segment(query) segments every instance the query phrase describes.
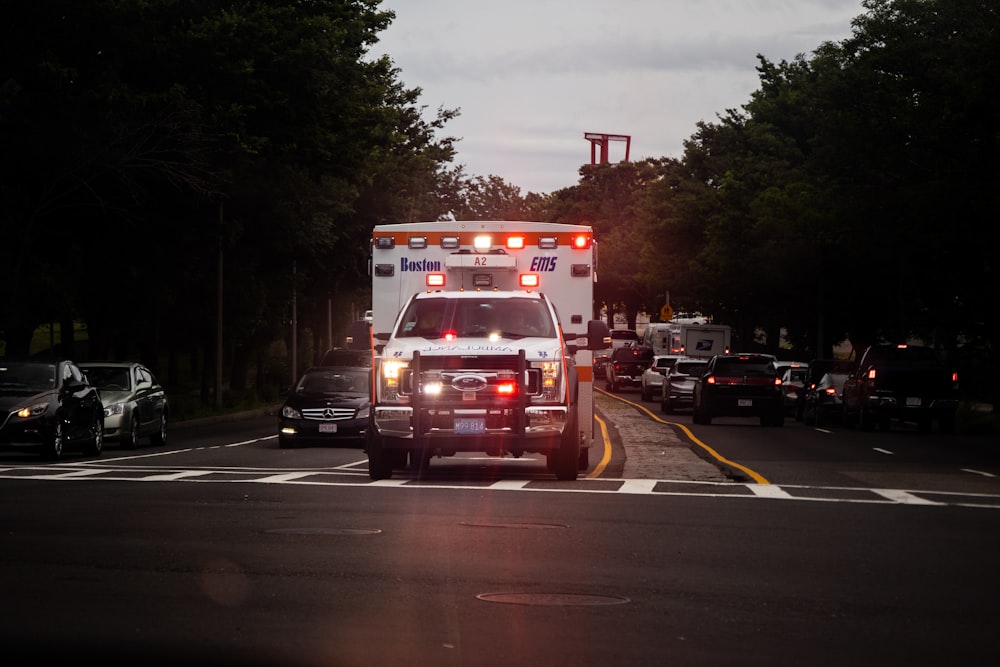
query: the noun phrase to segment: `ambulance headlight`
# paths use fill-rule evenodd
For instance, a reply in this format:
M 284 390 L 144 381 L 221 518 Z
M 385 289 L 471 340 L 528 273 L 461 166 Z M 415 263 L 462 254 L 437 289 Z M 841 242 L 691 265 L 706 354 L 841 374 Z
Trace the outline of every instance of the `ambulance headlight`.
M 380 369 L 379 377 L 382 399 L 388 401 L 398 400 L 400 392 L 402 376 L 409 365 L 408 361 L 389 359 L 382 362 Z
M 541 371 L 541 386 L 542 400 L 549 401 L 558 401 L 560 397 L 561 381 L 561 363 L 554 361 L 536 361 L 531 364 L 532 367 Z

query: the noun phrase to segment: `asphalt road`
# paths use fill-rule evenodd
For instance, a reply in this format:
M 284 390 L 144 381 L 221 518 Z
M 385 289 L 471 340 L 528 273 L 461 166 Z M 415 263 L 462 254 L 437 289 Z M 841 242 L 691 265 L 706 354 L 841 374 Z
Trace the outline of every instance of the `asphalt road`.
M 601 418 L 622 451 L 608 457 L 604 473 L 619 464 L 626 474 L 559 483 L 545 473 L 544 461 L 436 460 L 425 480 L 401 476 L 373 484 L 357 447 L 279 450 L 269 417 L 175 429 L 167 446 L 108 452 L 99 459 L 72 456 L 57 464 L 0 456 L 0 587 L 5 601 L 0 637 L 11 656 L 29 653 L 39 662 L 96 660 L 109 664 L 371 665 L 846 664 L 993 664 L 1000 523 L 998 508 L 919 494 L 904 471 L 898 497 L 876 493 L 857 480 L 848 489 L 782 486 L 783 476 L 811 464 L 791 465 L 780 433 L 796 435 L 797 428 L 763 429 L 739 423 L 714 425 L 691 435 L 740 466 L 734 446 L 749 456 L 748 470 L 778 473 L 778 484 L 734 479 L 678 426 L 658 423 L 640 409 L 602 395 Z M 810 451 L 821 434 L 801 429 L 799 442 Z M 886 456 L 881 472 L 889 477 L 895 460 Z M 863 438 L 855 454 L 872 448 Z

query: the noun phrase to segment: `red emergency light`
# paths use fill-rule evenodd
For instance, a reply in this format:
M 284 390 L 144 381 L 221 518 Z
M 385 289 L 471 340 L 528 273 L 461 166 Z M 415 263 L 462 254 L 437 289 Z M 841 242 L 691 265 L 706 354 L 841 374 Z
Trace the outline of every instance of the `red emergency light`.
M 426 276 L 426 285 L 429 287 L 444 287 L 445 283 L 445 275 L 441 273 L 428 273 Z
M 519 283 L 522 288 L 537 288 L 540 283 L 539 274 L 519 274 Z
M 591 238 L 589 234 L 577 234 L 572 237 L 572 247 L 576 249 L 586 249 L 590 248 L 591 244 Z
M 525 236 L 511 236 L 506 238 L 506 247 L 509 249 L 523 249 L 525 246 Z

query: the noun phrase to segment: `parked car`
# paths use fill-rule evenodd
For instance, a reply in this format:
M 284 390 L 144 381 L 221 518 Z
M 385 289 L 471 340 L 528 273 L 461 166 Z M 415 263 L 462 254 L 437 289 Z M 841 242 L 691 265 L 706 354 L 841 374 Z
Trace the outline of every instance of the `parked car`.
M 653 356 L 651 348 L 624 346 L 613 351 L 610 360 L 606 365 L 605 382 L 605 390 L 618 392 L 622 387 L 639 387 L 641 383 L 641 378 L 643 371 L 651 361 Z
M 800 396 L 805 387 L 808 375 L 809 364 L 804 362 L 780 361 L 775 364 L 778 372 L 781 377 L 784 394 L 784 403 L 786 415 L 794 416 L 800 403 Z
M 152 445 L 160 446 L 166 444 L 169 407 L 165 390 L 158 382 L 150 369 L 141 363 L 133 362 L 86 362 L 80 364 L 80 368 L 90 383 L 99 389 L 103 406 L 105 442 L 115 440 L 125 449 L 136 449 L 141 438 L 148 437 Z
M 711 358 L 695 384 L 692 405 L 692 421 L 697 424 L 710 424 L 714 417 L 732 416 L 743 417 L 758 417 L 762 426 L 784 426 L 784 402 L 781 379 L 775 368 L 773 357 L 768 354 L 737 354 L 717 355 Z
M 810 362 L 806 386 L 803 391 L 797 418 L 807 425 L 819 426 L 832 421 L 840 421 L 843 413 L 843 389 L 848 377 L 854 368 L 854 362 L 830 359 L 821 359 Z
M 669 414 L 678 409 L 692 407 L 694 385 L 708 363 L 708 359 L 690 358 L 683 357 L 676 360 L 664 378 L 660 395 L 661 411 Z
M 660 395 L 664 377 L 680 356 L 681 355 L 658 355 L 654 354 L 650 363 L 643 371 L 640 380 L 641 393 L 643 401 L 648 401 L 653 400 L 654 395 Z
M 285 401 L 279 413 L 278 438 L 280 448 L 289 448 L 304 444 L 351 444 L 363 446 L 370 410 L 370 390 L 371 368 L 362 366 L 317 366 L 306 369 L 286 396 Z
M 0 449 L 31 449 L 39 451 L 46 458 L 59 459 L 67 449 L 80 449 L 87 455 L 98 456 L 102 453 L 104 437 L 103 420 L 103 407 L 98 389 L 89 383 L 77 364 L 70 360 L 48 361 L 25 361 L 0 360 Z

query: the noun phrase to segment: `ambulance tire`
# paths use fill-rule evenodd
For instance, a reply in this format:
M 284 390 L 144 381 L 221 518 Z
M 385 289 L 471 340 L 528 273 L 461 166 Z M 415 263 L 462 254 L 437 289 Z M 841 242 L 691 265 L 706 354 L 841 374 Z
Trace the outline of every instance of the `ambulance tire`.
M 427 471 L 429 467 L 432 454 L 430 450 L 425 446 L 415 446 L 409 453 L 409 467 L 411 472 L 418 477 L 423 476 Z
M 375 433 L 374 429 L 368 429 L 366 437 L 366 449 L 368 457 L 368 463 L 369 475 L 372 480 L 379 480 L 388 479 L 392 477 L 394 459 L 393 452 L 386 450 L 383 446 L 383 440 L 381 436 Z
M 549 466 L 559 481 L 575 481 L 578 477 L 578 468 L 581 448 L 578 427 L 578 416 L 574 409 L 562 436 L 559 448 L 549 454 Z

